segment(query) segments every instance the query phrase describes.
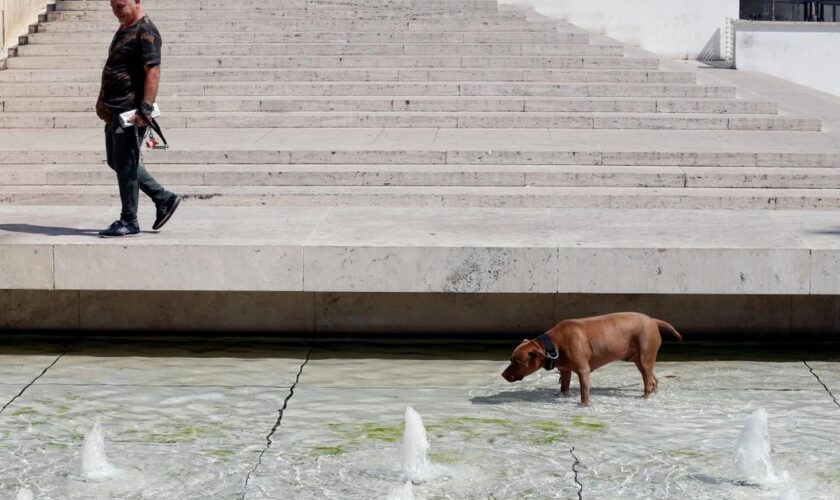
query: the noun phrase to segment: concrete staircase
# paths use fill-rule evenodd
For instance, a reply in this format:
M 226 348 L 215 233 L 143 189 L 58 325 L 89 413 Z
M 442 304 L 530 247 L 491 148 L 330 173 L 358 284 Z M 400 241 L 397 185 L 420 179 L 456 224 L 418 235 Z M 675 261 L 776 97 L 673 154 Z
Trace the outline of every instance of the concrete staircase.
M 622 46 L 569 25 L 546 19 L 529 19 L 526 11 L 501 7 L 491 0 L 247 0 L 233 8 L 224 0 L 147 0 L 144 5 L 164 36 L 164 69 L 159 100 L 173 150 L 147 154 L 149 167 L 163 183 L 198 203 L 212 205 L 293 205 L 701 208 L 840 208 L 840 153 L 789 147 L 773 155 L 772 145 L 820 134 L 821 120 L 780 114 L 774 101 L 738 98 L 734 86 L 699 84 L 696 71 L 660 69 L 660 61 L 646 53 L 627 56 Z M 0 71 L 0 133 L 58 138 L 51 146 L 4 151 L 0 163 L 0 202 L 18 204 L 113 204 L 117 196 L 112 172 L 102 165 L 103 154 L 94 132 L 100 125 L 92 110 L 108 45 L 117 24 L 106 1 L 59 0 Z M 85 137 L 82 148 L 71 137 Z
M 840 101 L 763 77 L 666 61 L 565 24 L 482 0 L 143 0 L 163 35 L 165 51 L 160 101 L 171 151 L 148 151 L 145 161 L 158 179 L 187 200 L 165 231 L 114 241 L 94 237 L 119 212 L 115 175 L 105 166 L 102 129 L 93 112 L 101 68 L 116 25 L 106 1 L 59 0 L 0 71 L 0 329 L 210 330 L 367 333 L 534 332 L 561 318 L 631 309 L 666 318 L 685 332 L 840 332 L 840 244 L 837 239 L 840 201 Z M 147 231 L 153 208 L 143 199 L 139 223 Z

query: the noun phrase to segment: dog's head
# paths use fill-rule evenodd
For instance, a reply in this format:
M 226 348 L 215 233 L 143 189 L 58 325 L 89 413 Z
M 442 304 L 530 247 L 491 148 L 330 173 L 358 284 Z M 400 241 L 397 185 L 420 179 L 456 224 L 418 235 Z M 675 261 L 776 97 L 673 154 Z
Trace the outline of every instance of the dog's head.
M 514 350 L 511 356 L 509 366 L 503 371 L 502 376 L 509 382 L 513 382 L 521 380 L 525 377 L 539 370 L 543 365 L 545 356 L 544 350 L 538 341 L 524 339 Z

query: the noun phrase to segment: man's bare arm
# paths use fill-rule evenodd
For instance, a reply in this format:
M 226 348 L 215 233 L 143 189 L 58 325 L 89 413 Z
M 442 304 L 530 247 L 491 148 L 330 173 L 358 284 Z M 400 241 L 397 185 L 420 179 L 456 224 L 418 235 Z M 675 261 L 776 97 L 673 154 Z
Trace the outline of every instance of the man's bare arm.
M 160 65 L 149 68 L 150 67 L 146 67 L 146 78 L 144 86 L 144 96 L 143 101 L 151 104 L 155 103 L 157 93 L 160 80 Z M 134 120 L 137 125 L 142 127 L 148 125 L 144 119 L 139 114 L 136 115 Z
M 146 67 L 146 77 L 144 89 L 144 101 L 154 105 L 158 91 L 161 74 L 160 65 L 150 68 Z

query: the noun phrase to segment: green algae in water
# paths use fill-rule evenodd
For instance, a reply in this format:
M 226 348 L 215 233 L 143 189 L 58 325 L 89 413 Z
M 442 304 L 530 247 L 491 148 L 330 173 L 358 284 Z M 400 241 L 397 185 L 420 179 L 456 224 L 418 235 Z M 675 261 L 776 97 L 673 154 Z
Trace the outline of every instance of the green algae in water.
M 65 406 L 61 406 L 57 408 L 56 407 L 56 412 L 60 415 L 65 415 L 71 411 L 71 408 Z
M 29 407 L 24 407 L 12 413 L 12 416 L 15 417 L 29 415 L 39 415 L 39 413 L 35 408 Z
M 568 436 L 568 431 L 562 425 L 555 421 L 549 420 L 540 420 L 532 422 L 531 426 L 540 432 L 536 435 L 531 437 L 529 441 L 535 444 L 555 444 L 567 440 Z
M 317 446 L 311 449 L 311 454 L 314 456 L 335 456 L 340 455 L 346 453 L 345 446 L 339 445 L 337 446 Z
M 455 453 L 439 452 L 429 452 L 428 455 L 429 460 L 434 463 L 445 464 L 454 464 L 461 463 L 463 460 L 460 454 Z
M 498 418 L 482 418 L 476 417 L 463 416 L 453 418 L 445 419 L 438 423 L 434 424 L 430 424 L 426 426 L 427 431 L 433 434 L 437 437 L 442 437 L 450 433 L 458 433 L 462 439 L 472 439 L 484 437 L 496 437 L 509 435 L 515 425 L 511 420 Z
M 220 449 L 210 451 L 207 455 L 213 457 L 223 460 L 227 460 L 233 457 L 234 453 L 229 450 Z
M 196 438 L 198 433 L 194 427 L 188 426 L 185 426 L 174 429 L 169 432 L 151 433 L 142 437 L 143 441 L 158 443 L 171 443 L 191 441 Z
M 563 431 L 562 426 L 558 422 L 550 420 L 539 420 L 532 423 L 532 426 L 538 430 L 546 432 L 554 432 Z
M 403 430 L 403 425 L 385 425 L 374 422 L 361 422 L 363 423 L 346 424 L 334 423 L 326 424 L 327 428 L 352 443 L 358 443 L 362 441 L 372 441 L 397 442 L 402 438 Z
M 605 423 L 599 422 L 594 419 L 587 419 L 583 417 L 576 417 L 572 419 L 572 425 L 579 428 L 592 431 L 605 431 L 609 426 Z
M 687 449 L 679 449 L 677 450 L 673 450 L 668 453 L 671 457 L 678 458 L 684 457 L 687 458 L 698 458 L 707 456 L 705 453 L 695 450 Z
M 463 416 L 463 417 L 442 420 L 440 425 L 476 425 L 491 426 L 512 427 L 515 425 L 511 420 L 498 418 L 483 418 Z

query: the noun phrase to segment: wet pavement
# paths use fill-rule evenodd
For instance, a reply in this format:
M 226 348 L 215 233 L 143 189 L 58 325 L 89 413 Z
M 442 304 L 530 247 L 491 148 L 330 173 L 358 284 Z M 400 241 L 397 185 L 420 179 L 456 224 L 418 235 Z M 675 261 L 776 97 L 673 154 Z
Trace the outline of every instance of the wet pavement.
M 633 363 L 613 363 L 593 373 L 592 406 L 581 408 L 576 377 L 569 398 L 560 395 L 557 374 L 542 371 L 514 385 L 499 376 L 516 341 L 484 345 L 428 342 L 421 344 L 280 343 L 260 341 L 152 340 L 4 340 L 0 348 L 0 498 L 15 498 L 26 489 L 37 499 L 142 498 L 386 499 L 406 483 L 400 448 L 407 405 L 421 414 L 429 436 L 434 477 L 412 488 L 417 499 L 551 498 L 840 499 L 840 344 L 730 344 L 665 343 L 656 366 L 660 391 L 645 401 L 640 376 Z M 734 448 L 748 415 L 759 407 L 767 410 L 773 465 L 783 481 L 759 485 L 738 476 Z M 85 435 L 98 420 L 102 425 L 108 461 L 120 471 L 108 479 L 87 480 L 80 462 Z

